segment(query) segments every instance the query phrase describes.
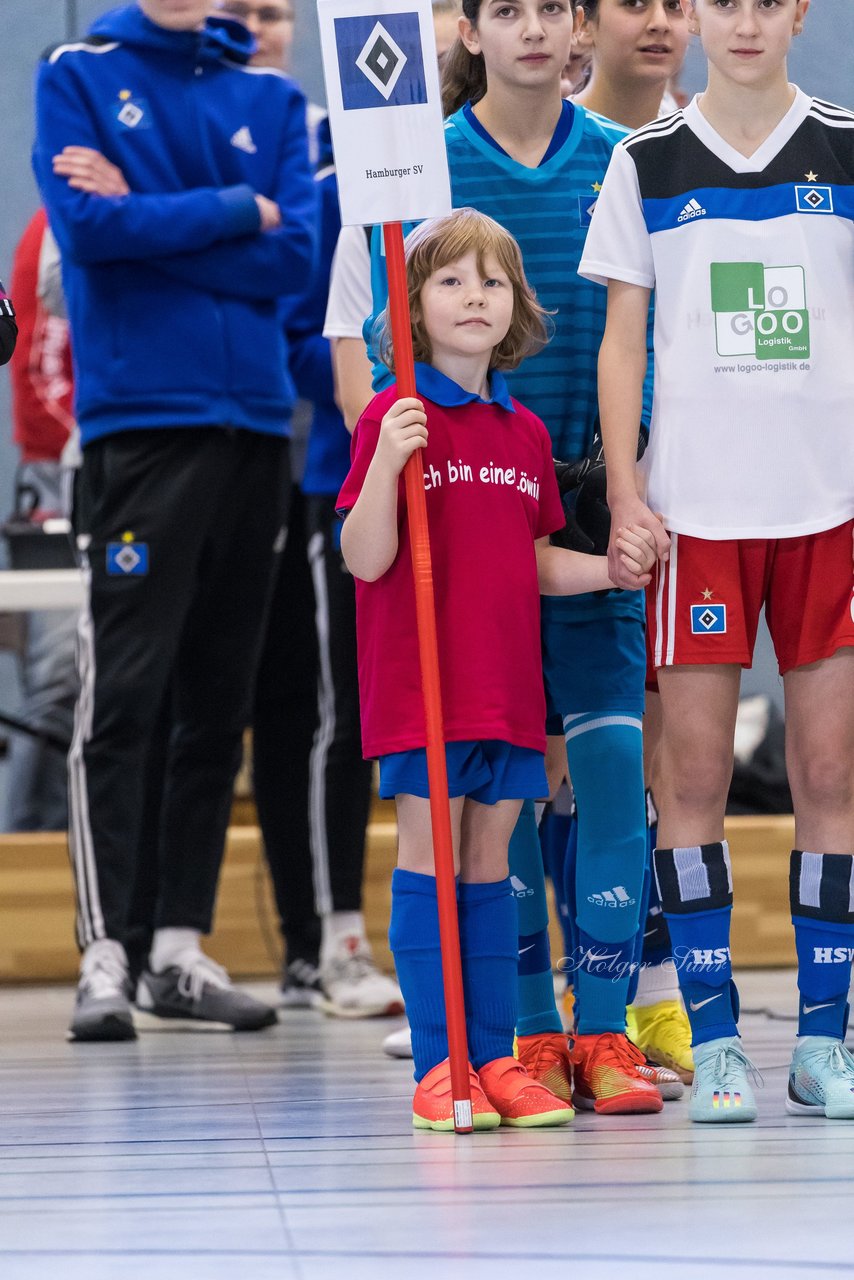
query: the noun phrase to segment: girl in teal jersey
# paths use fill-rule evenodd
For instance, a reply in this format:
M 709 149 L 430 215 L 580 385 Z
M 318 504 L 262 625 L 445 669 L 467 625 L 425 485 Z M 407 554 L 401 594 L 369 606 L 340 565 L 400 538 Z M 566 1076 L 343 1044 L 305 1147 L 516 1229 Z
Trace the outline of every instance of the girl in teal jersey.
M 593 55 L 590 82 L 573 100 L 606 119 L 632 130 L 677 109 L 674 102 L 667 103 L 666 85 L 678 76 L 686 53 L 689 31 L 678 0 L 586 0 L 579 43 Z M 656 841 L 657 815 L 653 797 L 657 789 L 661 713 L 658 689 L 647 689 L 643 731 L 648 829 L 645 893 L 635 957 L 641 963 L 628 995 L 632 1003 L 627 1011 L 628 1035 L 652 1060 L 676 1071 L 686 1084 L 693 1080 L 690 1027 L 680 999 L 669 936 L 651 869 L 651 854 Z M 560 851 L 574 847 L 575 831 L 561 842 L 559 832 L 551 829 L 565 827 L 569 822 L 552 814 L 541 829 L 544 848 L 556 850 L 558 856 L 549 863 L 556 886 L 561 882 Z M 571 885 L 566 888 L 570 903 L 574 898 Z M 574 880 L 574 869 L 568 866 L 568 879 Z M 682 1091 L 675 1085 L 673 1097 Z

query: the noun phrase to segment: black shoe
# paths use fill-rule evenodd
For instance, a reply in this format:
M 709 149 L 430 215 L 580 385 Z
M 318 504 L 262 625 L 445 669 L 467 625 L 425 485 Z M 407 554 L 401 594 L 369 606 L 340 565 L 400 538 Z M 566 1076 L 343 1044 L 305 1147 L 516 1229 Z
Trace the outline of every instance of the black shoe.
M 241 1031 L 255 1031 L 277 1024 L 278 1019 L 275 1009 L 233 986 L 225 970 L 200 951 L 192 950 L 181 958 L 182 962 L 159 973 L 146 969 L 140 977 L 135 1004 L 142 1011 L 166 1019 L 178 1019 L 223 1025 Z
M 310 961 L 298 957 L 288 963 L 284 968 L 279 1001 L 282 1008 L 319 1008 L 323 997 L 319 968 Z

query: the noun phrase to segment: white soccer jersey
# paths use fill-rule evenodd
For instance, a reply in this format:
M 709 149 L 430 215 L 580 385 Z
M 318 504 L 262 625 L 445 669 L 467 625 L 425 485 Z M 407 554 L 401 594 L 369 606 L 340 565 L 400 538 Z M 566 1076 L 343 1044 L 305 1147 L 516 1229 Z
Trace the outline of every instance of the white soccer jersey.
M 798 92 L 788 113 L 750 159 L 738 153 L 709 125 L 694 99 L 686 108 L 629 136 L 615 148 L 586 240 L 579 274 L 605 284 L 611 278 L 655 289 L 655 378 L 651 438 L 646 457 L 649 506 L 663 512 L 667 529 L 709 539 L 798 536 L 834 527 L 854 516 L 854 114 Z

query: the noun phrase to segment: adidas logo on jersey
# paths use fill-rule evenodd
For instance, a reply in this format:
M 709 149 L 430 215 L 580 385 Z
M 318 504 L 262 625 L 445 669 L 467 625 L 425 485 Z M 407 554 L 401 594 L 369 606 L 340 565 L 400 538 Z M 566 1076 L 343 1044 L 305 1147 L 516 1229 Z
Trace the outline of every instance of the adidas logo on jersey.
M 616 886 L 612 889 L 589 895 L 587 901 L 593 905 L 607 907 L 612 909 L 623 908 L 635 904 L 636 899 L 629 896 L 624 886 Z
M 243 151 L 248 154 L 253 154 L 257 153 L 257 147 L 252 137 L 251 132 L 248 126 L 243 126 L 236 131 L 231 137 L 230 142 L 232 146 Z
M 534 890 L 530 888 L 515 875 L 511 875 L 510 880 L 513 893 L 518 898 L 525 898 L 534 894 Z
M 682 223 L 689 220 L 706 215 L 707 210 L 700 205 L 693 197 L 685 206 L 677 218 L 677 223 Z

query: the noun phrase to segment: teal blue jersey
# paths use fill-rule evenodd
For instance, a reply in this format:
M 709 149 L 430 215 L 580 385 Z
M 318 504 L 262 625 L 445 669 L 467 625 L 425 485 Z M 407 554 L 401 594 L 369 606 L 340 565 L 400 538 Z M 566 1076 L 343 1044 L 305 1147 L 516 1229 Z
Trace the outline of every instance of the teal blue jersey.
M 553 335 L 547 346 L 506 376 L 512 394 L 543 420 L 552 439 L 555 456 L 569 461 L 583 456 L 591 445 L 598 410 L 597 359 L 605 324 L 607 290 L 580 277 L 577 270 L 594 207 L 614 147 L 629 131 L 575 105 L 569 134 L 554 154 L 536 169 L 518 163 L 471 126 L 461 109 L 444 123 L 454 207 L 471 206 L 494 218 L 514 236 L 521 248 L 526 275 L 542 305 L 552 313 Z M 388 370 L 378 362 L 370 341 L 375 318 L 386 304 L 387 282 L 379 235 L 375 234 L 372 251 L 373 316 L 366 322 L 365 333 L 377 390 L 390 381 Z M 603 601 L 586 597 L 547 598 L 543 609 L 577 617 L 580 611 L 600 615 Z M 640 614 L 643 603 L 640 592 L 607 597 L 608 607 L 622 613 Z M 652 361 L 644 401 L 644 420 L 650 422 Z

